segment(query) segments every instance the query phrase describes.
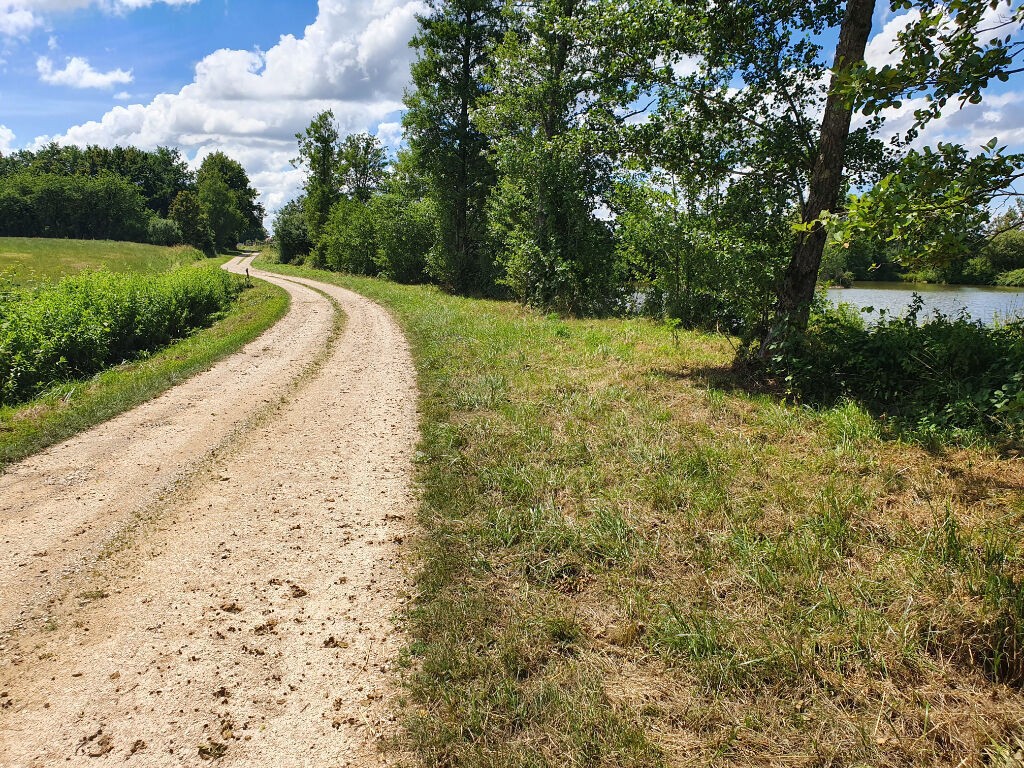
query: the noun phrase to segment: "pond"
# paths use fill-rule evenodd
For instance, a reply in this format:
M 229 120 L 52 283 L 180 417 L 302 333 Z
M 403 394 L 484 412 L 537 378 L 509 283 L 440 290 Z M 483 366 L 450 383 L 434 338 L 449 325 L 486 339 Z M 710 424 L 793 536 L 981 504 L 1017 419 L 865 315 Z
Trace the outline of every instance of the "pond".
M 915 293 L 920 294 L 925 305 L 919 319 L 926 320 L 935 309 L 953 317 L 963 310 L 973 319 L 978 320 L 987 325 L 992 325 L 996 319 L 1024 318 L 1024 289 L 989 286 L 940 285 L 917 283 L 891 282 L 857 282 L 850 288 L 827 288 L 827 295 L 833 304 L 846 303 L 859 308 L 872 307 L 874 311 L 866 314 L 866 320 L 877 319 L 879 310 L 886 309 L 890 315 L 899 315 L 905 312 Z

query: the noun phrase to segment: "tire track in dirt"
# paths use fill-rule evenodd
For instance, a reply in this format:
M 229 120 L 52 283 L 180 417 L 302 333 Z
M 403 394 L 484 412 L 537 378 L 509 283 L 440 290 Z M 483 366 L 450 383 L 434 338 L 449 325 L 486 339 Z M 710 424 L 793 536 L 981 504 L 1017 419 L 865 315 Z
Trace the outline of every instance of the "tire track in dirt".
M 401 546 L 412 525 L 411 466 L 417 432 L 415 377 L 407 345 L 397 325 L 380 306 L 341 288 L 256 273 L 292 290 L 294 306 L 285 319 L 242 353 L 152 402 L 14 468 L 0 479 L 0 564 L 0 597 L 12 596 L 19 608 L 0 607 L 0 625 L 7 633 L 0 663 L 0 766 L 94 765 L 93 755 L 149 766 L 199 765 L 212 758 L 222 765 L 329 766 L 385 764 L 376 742 L 391 731 L 392 664 L 402 645 L 392 621 L 407 598 Z M 347 314 L 344 332 L 332 340 L 332 303 L 309 286 L 329 295 Z M 250 262 L 237 259 L 230 267 L 239 272 Z

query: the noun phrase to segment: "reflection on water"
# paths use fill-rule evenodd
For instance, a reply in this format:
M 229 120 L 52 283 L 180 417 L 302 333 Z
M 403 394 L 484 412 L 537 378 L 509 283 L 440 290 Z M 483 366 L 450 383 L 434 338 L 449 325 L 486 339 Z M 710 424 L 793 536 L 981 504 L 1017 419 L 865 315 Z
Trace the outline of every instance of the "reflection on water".
M 833 304 L 846 303 L 861 309 L 871 307 L 874 311 L 866 315 L 866 319 L 877 318 L 879 310 L 886 310 L 891 315 L 903 314 L 911 302 L 914 293 L 920 294 L 924 303 L 924 308 L 919 317 L 923 322 L 936 310 L 954 317 L 963 310 L 973 319 L 992 325 L 996 319 L 1024 318 L 1024 289 L 987 286 L 957 286 L 909 283 L 860 282 L 849 288 L 829 288 L 826 293 Z

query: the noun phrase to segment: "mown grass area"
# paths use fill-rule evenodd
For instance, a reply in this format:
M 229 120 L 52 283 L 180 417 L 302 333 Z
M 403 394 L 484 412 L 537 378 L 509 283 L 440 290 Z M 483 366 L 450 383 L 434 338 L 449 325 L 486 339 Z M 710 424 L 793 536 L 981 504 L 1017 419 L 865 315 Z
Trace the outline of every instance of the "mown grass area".
M 242 292 L 222 318 L 212 325 L 145 358 L 113 367 L 85 380 L 61 383 L 31 401 L 17 406 L 0 408 L 0 472 L 7 465 L 111 418 L 162 393 L 171 387 L 210 367 L 220 359 L 236 351 L 274 324 L 289 308 L 289 296 L 283 289 L 261 281 L 254 281 L 252 287 Z
M 185 246 L 171 248 L 128 242 L 2 237 L 0 241 L 0 275 L 18 284 L 50 281 L 87 270 L 104 269 L 114 272 L 131 272 L 158 273 L 204 258 L 201 252 Z
M 639 320 L 569 320 L 539 315 L 516 305 L 450 297 L 434 289 L 267 264 L 266 268 L 338 283 L 378 300 L 398 316 L 413 343 L 422 394 L 422 440 L 418 471 L 423 490 L 416 601 L 408 620 L 407 742 L 422 764 L 434 766 L 945 766 L 1020 765 L 1024 741 L 1024 541 L 1024 467 L 1019 459 L 980 450 L 927 451 L 898 441 L 881 439 L 874 419 L 850 404 L 818 411 L 715 386 L 733 353 L 724 337 L 670 331 Z

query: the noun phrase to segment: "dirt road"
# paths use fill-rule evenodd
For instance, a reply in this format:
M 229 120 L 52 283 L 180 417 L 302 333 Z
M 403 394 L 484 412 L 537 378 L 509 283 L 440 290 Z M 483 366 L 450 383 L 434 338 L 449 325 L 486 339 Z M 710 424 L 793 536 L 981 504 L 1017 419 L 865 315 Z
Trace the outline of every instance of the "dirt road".
M 105 759 L 144 766 L 227 765 L 289 768 L 386 765 L 377 744 L 391 729 L 392 666 L 401 644 L 394 622 L 407 598 L 401 551 L 412 522 L 410 475 L 417 430 L 415 378 L 408 347 L 396 324 L 381 307 L 340 288 L 252 272 L 289 289 L 293 306 L 281 322 L 244 350 L 139 408 L 13 467 L 0 477 L 0 767 L 94 765 Z M 235 259 L 227 268 L 243 272 L 249 260 Z

